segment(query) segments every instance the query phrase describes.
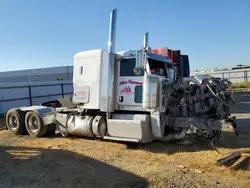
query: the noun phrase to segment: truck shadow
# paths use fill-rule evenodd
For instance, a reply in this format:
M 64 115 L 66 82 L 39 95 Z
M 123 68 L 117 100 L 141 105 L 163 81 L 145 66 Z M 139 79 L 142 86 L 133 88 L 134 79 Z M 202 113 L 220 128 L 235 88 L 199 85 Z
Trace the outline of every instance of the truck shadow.
M 104 187 L 147 187 L 148 183 L 145 179 L 134 174 L 127 172 L 115 167 L 96 160 L 76 153 L 59 149 L 47 149 L 26 147 L 0 146 L 0 183 L 2 188 L 23 187 L 29 188 L 30 187 Z

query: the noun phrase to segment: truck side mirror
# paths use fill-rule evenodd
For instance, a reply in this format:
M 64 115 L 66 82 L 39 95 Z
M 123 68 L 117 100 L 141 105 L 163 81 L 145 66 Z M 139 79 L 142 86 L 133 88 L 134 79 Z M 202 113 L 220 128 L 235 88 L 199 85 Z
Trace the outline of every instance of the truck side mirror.
M 174 67 L 169 69 L 170 79 L 174 82 L 176 79 L 176 69 Z
M 136 64 L 134 69 L 133 70 L 136 75 L 140 75 L 144 67 L 144 55 L 143 51 L 139 50 L 137 51 L 136 52 Z

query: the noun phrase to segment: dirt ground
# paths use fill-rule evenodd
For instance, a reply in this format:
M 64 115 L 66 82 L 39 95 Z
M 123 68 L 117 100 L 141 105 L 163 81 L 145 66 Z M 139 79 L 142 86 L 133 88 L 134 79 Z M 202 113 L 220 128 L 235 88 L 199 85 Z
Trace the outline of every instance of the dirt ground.
M 232 108 L 233 114 L 237 116 L 237 120 L 240 136 L 222 135 L 218 148 L 218 151 L 208 146 L 208 141 L 203 139 L 197 141 L 190 145 L 182 145 L 170 142 L 166 143 L 160 142 L 156 142 L 144 145 L 140 144 L 131 144 L 80 138 L 73 137 L 69 138 L 55 137 L 56 136 L 36 139 L 31 138 L 27 135 L 19 136 L 15 136 L 5 130 L 0 131 L 0 184 L 2 188 L 27 187 L 100 187 L 198 187 L 249 187 L 250 181 L 250 171 L 232 171 L 225 167 L 219 167 L 215 166 L 216 160 L 234 151 L 241 151 L 250 152 L 250 92 L 240 92 L 236 95 L 238 103 Z M 182 169 L 179 165 L 187 167 Z

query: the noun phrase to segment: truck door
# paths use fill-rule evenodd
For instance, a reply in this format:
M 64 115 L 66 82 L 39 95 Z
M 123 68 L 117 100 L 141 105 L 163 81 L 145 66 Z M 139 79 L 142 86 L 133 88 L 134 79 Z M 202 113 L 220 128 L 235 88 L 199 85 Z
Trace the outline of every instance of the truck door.
M 135 66 L 135 58 L 129 58 L 125 59 L 122 59 L 118 65 L 117 89 L 117 102 L 121 108 L 125 110 L 127 106 L 141 106 L 142 104 L 142 88 L 143 78 L 144 72 L 142 71 L 141 75 L 137 76 L 133 71 L 133 70 Z

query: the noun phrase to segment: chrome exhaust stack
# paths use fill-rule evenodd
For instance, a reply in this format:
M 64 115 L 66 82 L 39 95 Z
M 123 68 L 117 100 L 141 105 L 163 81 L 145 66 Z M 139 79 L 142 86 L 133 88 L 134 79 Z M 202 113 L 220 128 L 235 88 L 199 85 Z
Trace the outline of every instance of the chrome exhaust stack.
M 137 50 L 136 53 L 136 62 L 134 70 L 133 70 L 136 75 L 140 75 L 142 71 L 145 67 L 145 63 L 146 53 L 149 48 L 148 45 L 149 37 L 148 37 L 149 35 L 147 31 L 144 35 L 143 39 L 143 43 L 142 50 Z
M 115 71 L 114 73 L 115 67 L 114 63 L 115 59 L 114 51 L 115 53 L 115 45 L 116 29 L 117 13 L 117 9 L 114 9 L 110 14 L 110 20 L 109 35 L 108 48 L 109 56 L 109 60 L 108 79 L 108 87 L 106 99 L 107 113 L 107 118 L 110 118 L 110 112 L 113 112 L 114 110 L 114 77 Z
M 145 49 L 149 48 L 149 34 L 147 31 L 144 35 L 143 44 L 143 48 Z
M 109 53 L 114 53 L 115 49 L 115 43 L 116 29 L 117 13 L 117 9 L 114 9 L 110 14 L 110 22 L 109 35 L 108 50 Z M 112 64 L 112 61 L 109 60 L 109 63 Z

